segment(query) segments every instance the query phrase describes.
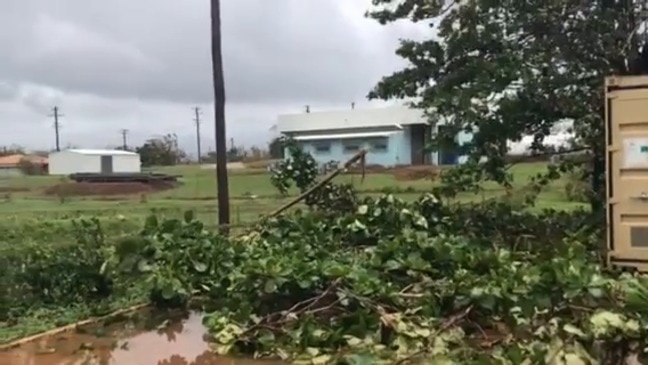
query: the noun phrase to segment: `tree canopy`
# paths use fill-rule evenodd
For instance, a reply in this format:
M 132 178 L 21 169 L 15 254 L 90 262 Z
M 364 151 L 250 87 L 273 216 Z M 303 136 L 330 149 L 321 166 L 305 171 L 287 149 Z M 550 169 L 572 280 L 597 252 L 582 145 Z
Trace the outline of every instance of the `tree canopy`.
M 472 0 L 462 1 L 426 0 L 373 0 L 374 7 L 367 15 L 383 24 L 404 20 L 430 24 L 430 37 L 421 41 L 402 40 L 396 53 L 410 63 L 407 67 L 383 78 L 370 93 L 369 99 L 414 98 L 413 106 L 426 110 L 432 122 L 444 121 L 450 126 L 432 139 L 430 147 L 435 148 L 451 142 L 459 131 L 473 132 L 473 139 L 460 148 L 469 157 L 468 162 L 443 178 L 449 183 L 461 178 L 463 188 L 474 188 L 479 180 L 488 179 L 510 186 L 512 176 L 508 173 L 507 142 L 520 140 L 526 135 L 535 136 L 530 152 L 537 154 L 583 151 L 592 156 L 582 172 L 591 183 L 590 201 L 593 207 L 599 208 L 604 189 L 605 152 L 603 86 L 605 76 L 631 74 L 638 59 L 639 38 L 635 24 L 640 12 L 639 5 L 630 0 L 537 0 L 515 1 Z M 544 141 L 556 124 L 565 121 L 574 122 L 571 130 L 574 134 L 572 145 L 562 151 L 554 151 Z M 541 185 L 564 171 L 575 167 L 573 163 L 563 163 L 535 182 Z
M 140 155 L 143 166 L 166 166 L 175 165 L 182 161 L 186 157 L 186 153 L 178 146 L 177 136 L 174 134 L 169 134 L 156 138 L 152 138 L 148 140 L 141 146 L 136 148 L 136 152 Z

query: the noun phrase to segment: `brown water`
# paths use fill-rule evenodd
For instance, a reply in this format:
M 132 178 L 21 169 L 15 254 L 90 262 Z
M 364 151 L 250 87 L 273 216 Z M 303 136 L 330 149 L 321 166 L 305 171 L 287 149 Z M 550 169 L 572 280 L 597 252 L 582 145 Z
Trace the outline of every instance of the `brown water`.
M 212 365 L 277 365 L 282 363 L 274 361 L 259 361 L 228 358 L 214 355 L 210 350 L 206 338 L 206 330 L 202 324 L 202 315 L 196 312 L 168 319 L 152 312 L 144 312 L 126 321 L 87 328 L 82 331 L 71 331 L 20 346 L 0 353 L 0 365 Z

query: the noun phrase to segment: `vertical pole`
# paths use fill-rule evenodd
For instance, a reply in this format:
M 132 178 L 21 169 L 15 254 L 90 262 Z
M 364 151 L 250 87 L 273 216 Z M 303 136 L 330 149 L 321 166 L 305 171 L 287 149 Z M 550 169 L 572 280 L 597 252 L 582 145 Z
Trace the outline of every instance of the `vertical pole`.
M 56 151 L 60 151 L 60 137 L 59 132 L 60 128 L 59 119 L 62 115 L 59 114 L 59 108 L 56 106 L 54 106 L 53 111 L 54 123 L 55 135 L 55 139 Z
M 120 132 L 122 135 L 122 147 L 125 152 L 128 149 L 127 140 L 128 129 L 121 129 Z
M 202 164 L 201 140 L 200 129 L 200 110 L 199 106 L 194 108 L 195 116 L 195 120 L 194 118 L 196 130 L 197 146 L 197 153 L 198 157 L 197 158 L 198 164 Z
M 216 167 L 218 198 L 218 208 L 219 224 L 221 231 L 226 235 L 229 231 L 230 215 L 228 182 L 227 167 L 227 155 L 225 119 L 225 90 L 223 70 L 221 33 L 220 0 L 211 0 L 211 30 L 212 52 L 212 68 L 214 93 L 216 154 L 217 160 Z

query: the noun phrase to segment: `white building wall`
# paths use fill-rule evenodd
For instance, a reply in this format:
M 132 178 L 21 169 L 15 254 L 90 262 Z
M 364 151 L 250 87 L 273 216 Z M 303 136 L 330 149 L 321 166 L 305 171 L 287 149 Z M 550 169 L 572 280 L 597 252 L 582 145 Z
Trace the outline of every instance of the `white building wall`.
M 100 155 L 89 155 L 76 153 L 68 151 L 62 151 L 49 154 L 49 175 L 68 175 L 74 173 L 100 173 Z
M 102 154 L 89 154 L 70 151 L 53 152 L 49 156 L 49 175 L 67 175 L 75 173 L 101 173 L 101 158 Z M 141 164 L 139 154 L 127 155 L 119 155 L 112 155 L 113 161 L 113 172 L 118 173 L 136 173 L 141 172 Z
M 119 173 L 137 173 L 141 172 L 141 161 L 139 155 L 114 155 L 113 158 L 113 171 Z

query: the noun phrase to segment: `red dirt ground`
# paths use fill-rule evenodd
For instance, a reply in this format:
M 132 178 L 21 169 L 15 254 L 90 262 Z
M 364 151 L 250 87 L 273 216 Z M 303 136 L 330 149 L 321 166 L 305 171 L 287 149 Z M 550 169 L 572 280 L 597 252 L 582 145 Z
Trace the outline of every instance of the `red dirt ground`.
M 439 167 L 434 165 L 401 166 L 392 167 L 388 168 L 380 165 L 367 165 L 364 170 L 364 174 L 372 174 L 376 173 L 385 174 L 393 174 L 397 180 L 403 181 L 407 181 L 427 179 L 433 180 L 437 178 L 440 172 Z M 361 166 L 355 165 L 346 170 L 350 173 L 355 174 L 361 174 L 363 170 Z
M 398 167 L 392 170 L 391 171 L 397 180 L 405 181 L 420 180 L 426 179 L 433 180 L 437 178 L 441 170 L 437 166 L 429 165 L 422 165 L 420 166 L 416 166 Z
M 159 182 L 155 184 L 149 184 L 136 182 L 120 183 L 104 183 L 73 182 L 60 184 L 48 188 L 43 192 L 47 195 L 82 196 L 104 196 L 125 195 L 149 193 L 175 188 L 177 184 L 166 182 Z

